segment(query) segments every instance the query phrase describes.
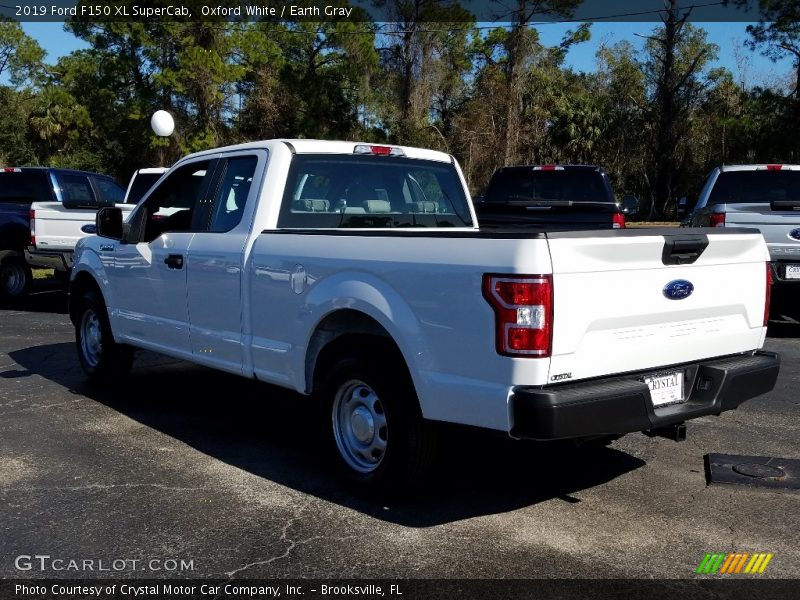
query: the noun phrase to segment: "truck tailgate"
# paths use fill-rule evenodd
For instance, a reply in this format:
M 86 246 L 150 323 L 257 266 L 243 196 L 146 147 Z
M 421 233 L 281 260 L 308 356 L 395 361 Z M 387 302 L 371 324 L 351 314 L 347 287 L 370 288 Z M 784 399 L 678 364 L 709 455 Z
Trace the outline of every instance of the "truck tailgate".
M 694 229 L 690 231 L 670 229 L 631 229 L 604 232 L 548 234 L 553 269 L 554 311 L 552 356 L 548 381 L 569 381 L 660 367 L 753 350 L 761 347 L 765 335 L 764 318 L 768 252 L 761 234 L 745 230 Z
M 770 210 L 770 203 L 763 202 L 759 203 L 740 203 L 726 205 L 726 227 L 748 227 L 757 228 L 762 234 L 769 247 L 773 260 L 796 259 L 800 258 L 800 240 L 789 235 L 800 227 L 800 212 L 791 210 Z
M 34 213 L 34 220 L 33 224 L 36 240 L 36 248 L 40 250 L 73 250 L 78 240 L 89 235 L 80 229 L 85 225 L 95 223 L 96 209 L 65 208 L 60 202 L 36 202 L 31 207 Z M 128 205 L 118 204 L 126 217 L 136 205 Z

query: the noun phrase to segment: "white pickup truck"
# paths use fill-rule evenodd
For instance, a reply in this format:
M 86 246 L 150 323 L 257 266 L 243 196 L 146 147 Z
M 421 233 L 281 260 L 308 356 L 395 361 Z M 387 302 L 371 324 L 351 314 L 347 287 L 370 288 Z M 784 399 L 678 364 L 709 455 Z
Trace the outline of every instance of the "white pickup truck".
M 31 266 L 54 269 L 57 276 L 63 274 L 68 276 L 72 266 L 75 244 L 80 239 L 96 232 L 95 217 L 99 207 L 111 205 L 119 206 L 126 217 L 132 212 L 136 204 L 148 189 L 168 170 L 164 167 L 138 169 L 132 177 L 123 198 L 121 188 L 106 183 L 107 188 L 98 188 L 99 191 L 111 190 L 102 197 L 100 193 L 90 196 L 93 190 L 87 189 L 85 201 L 33 202 L 30 209 L 30 223 L 31 239 L 26 251 L 26 262 Z
M 780 357 L 760 350 L 765 340 L 770 281 L 764 239 L 749 229 L 642 229 L 564 232 L 479 230 L 460 167 L 450 155 L 416 148 L 302 140 L 273 140 L 206 151 L 181 159 L 138 205 L 125 224 L 118 208 L 102 208 L 97 217 L 98 234 L 78 242 L 71 284 L 70 309 L 81 364 L 90 378 L 113 379 L 131 366 L 134 348 L 144 348 L 317 396 L 324 408 L 328 441 L 339 467 L 351 480 L 369 488 L 407 483 L 428 464 L 438 421 L 470 425 L 531 439 L 590 438 L 668 427 L 702 415 L 719 414 L 774 388 Z

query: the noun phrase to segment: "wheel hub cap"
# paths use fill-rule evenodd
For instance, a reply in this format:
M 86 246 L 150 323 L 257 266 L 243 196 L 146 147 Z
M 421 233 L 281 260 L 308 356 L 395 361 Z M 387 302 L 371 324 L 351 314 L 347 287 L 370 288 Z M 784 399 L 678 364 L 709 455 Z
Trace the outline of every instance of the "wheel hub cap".
M 374 420 L 370 414 L 369 410 L 362 406 L 359 406 L 353 411 L 351 419 L 351 427 L 356 438 L 362 443 L 366 444 L 374 437 Z

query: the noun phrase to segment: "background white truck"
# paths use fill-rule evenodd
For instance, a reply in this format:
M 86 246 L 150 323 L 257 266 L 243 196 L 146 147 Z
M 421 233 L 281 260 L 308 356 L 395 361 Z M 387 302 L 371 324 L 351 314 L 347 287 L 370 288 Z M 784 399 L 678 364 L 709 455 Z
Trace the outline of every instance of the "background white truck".
M 75 246 L 78 240 L 96 232 L 95 218 L 98 208 L 102 206 L 119 206 L 125 216 L 131 213 L 135 205 L 142 197 L 168 169 L 158 167 L 141 169 L 133 174 L 123 198 L 121 190 L 117 188 L 115 195 L 104 197 L 101 202 L 94 197 L 87 198 L 85 202 L 34 202 L 30 208 L 30 244 L 26 250 L 26 261 L 31 266 L 45 268 L 53 268 L 57 276 L 62 275 L 68 277 L 72 265 Z
M 403 147 L 302 140 L 274 140 L 207 151 L 181 159 L 143 199 L 124 224 L 120 208 L 103 208 L 96 217 L 99 234 L 77 243 L 69 306 L 81 365 L 91 378 L 113 380 L 131 366 L 134 348 L 145 348 L 319 397 L 329 442 L 339 468 L 353 481 L 371 488 L 398 485 L 415 478 L 429 462 L 435 438 L 434 420 L 498 430 L 520 439 L 586 438 L 676 426 L 691 418 L 727 411 L 775 386 L 780 357 L 760 350 L 765 339 L 770 280 L 764 238 L 749 230 L 673 229 L 548 232 L 544 230 L 480 231 L 457 161 L 444 153 Z

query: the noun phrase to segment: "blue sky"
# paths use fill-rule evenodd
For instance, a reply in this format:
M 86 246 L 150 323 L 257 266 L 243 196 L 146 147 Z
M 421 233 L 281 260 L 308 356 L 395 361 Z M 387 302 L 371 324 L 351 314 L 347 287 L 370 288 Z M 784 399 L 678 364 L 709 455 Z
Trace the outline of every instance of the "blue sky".
M 733 72 L 736 79 L 743 77 L 747 86 L 774 84 L 789 76 L 793 71 L 792 61 L 788 58 L 776 63 L 744 47 L 744 41 L 749 38 L 745 30 L 747 23 L 737 22 L 719 23 L 696 23 L 708 31 L 709 40 L 720 47 L 719 56 L 715 66 L 724 66 Z M 619 41 L 627 40 L 639 47 L 644 41 L 635 34 L 649 34 L 657 24 L 642 22 L 593 23 L 591 41 L 573 46 L 566 59 L 568 65 L 577 71 L 592 72 L 596 69 L 595 54 L 599 46 L 604 43 L 610 45 Z M 47 52 L 47 62 L 55 62 L 59 57 L 76 49 L 88 47 L 85 43 L 63 29 L 63 23 L 29 23 L 22 24 L 26 32 L 38 41 Z M 557 45 L 566 31 L 576 25 L 546 24 L 538 27 L 543 43 L 547 45 Z M 737 63 L 737 47 L 743 70 Z

